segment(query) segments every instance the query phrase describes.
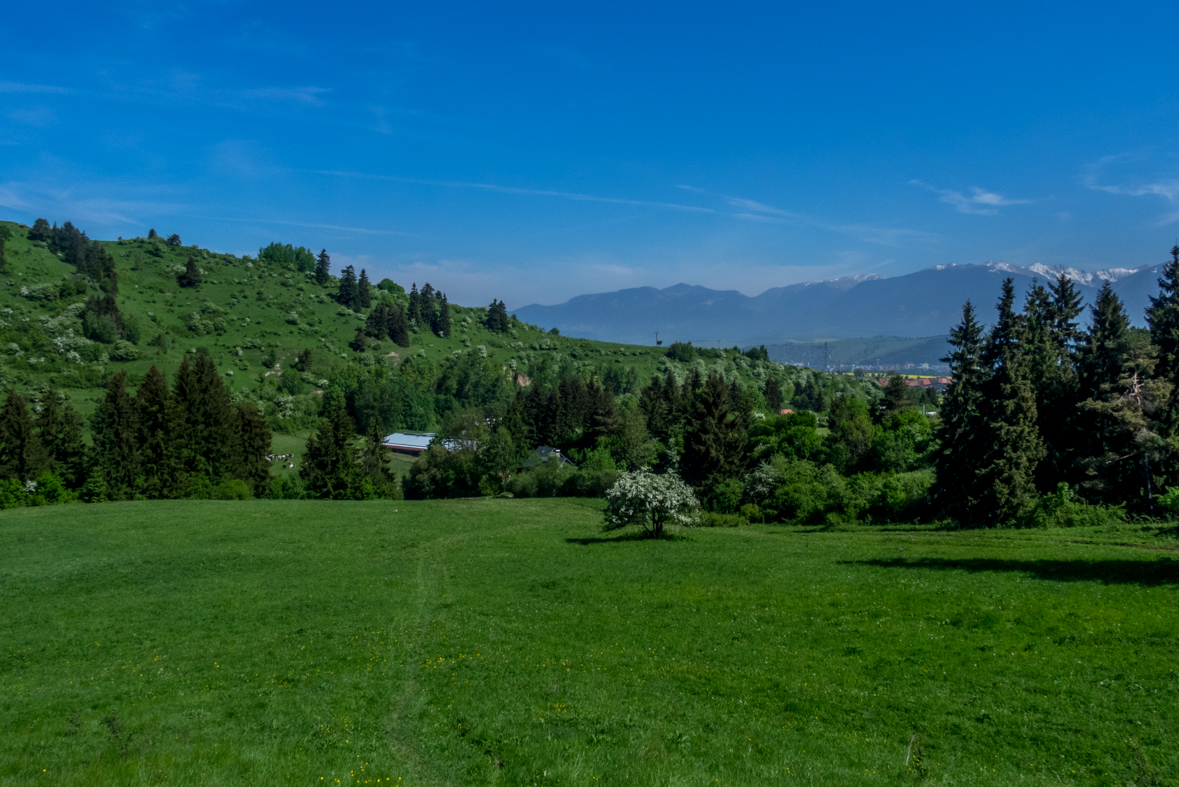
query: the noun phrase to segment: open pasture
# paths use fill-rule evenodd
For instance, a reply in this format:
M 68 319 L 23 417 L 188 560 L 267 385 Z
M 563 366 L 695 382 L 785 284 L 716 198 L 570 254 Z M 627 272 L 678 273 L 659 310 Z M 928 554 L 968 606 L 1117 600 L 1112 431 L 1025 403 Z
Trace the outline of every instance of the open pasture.
M 1170 541 L 1150 531 L 944 532 L 905 528 L 826 532 L 768 527 L 689 531 L 676 540 L 658 542 L 601 534 L 594 501 L 481 499 L 466 501 L 348 503 L 292 501 L 130 503 L 12 510 L 0 513 L 0 784 L 374 784 L 647 785 L 766 784 L 1172 784 L 1179 776 L 1179 563 Z

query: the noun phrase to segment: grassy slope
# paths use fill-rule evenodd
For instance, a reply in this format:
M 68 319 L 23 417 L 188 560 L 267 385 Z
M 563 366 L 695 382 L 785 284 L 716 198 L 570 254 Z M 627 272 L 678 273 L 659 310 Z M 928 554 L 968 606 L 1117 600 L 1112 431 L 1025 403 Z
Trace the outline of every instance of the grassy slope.
M 1141 532 L 946 533 L 912 530 L 831 533 L 762 527 L 696 531 L 674 543 L 602 538 L 594 505 L 575 500 L 481 500 L 408 503 L 160 502 L 11 510 L 0 515 L 0 784 L 338 784 L 892 784 L 1118 784 L 1179 779 L 1174 652 L 1179 644 L 1178 565 L 1164 542 Z M 904 765 L 913 735 L 923 758 Z M 1154 549 L 1115 544 L 1148 541 Z
M 105 370 L 126 366 L 135 382 L 153 363 L 170 375 L 178 366 L 184 353 L 203 346 L 209 349 L 232 386 L 244 392 L 252 388 L 266 371 L 262 365 L 263 345 L 277 349 L 275 355 L 284 369 L 301 349 L 309 347 L 317 352 L 317 371 L 327 367 L 332 359 L 355 360 L 357 355 L 347 348 L 364 316 L 346 313 L 332 299 L 338 285 L 319 287 L 309 275 L 192 247 L 167 248 L 160 240 L 130 239 L 105 243 L 117 262 L 120 282 L 119 303 L 122 312 L 139 316 L 143 332 L 137 362 L 102 364 Z M 540 358 L 572 360 L 587 366 L 617 365 L 637 368 L 643 384 L 668 363 L 664 349 L 552 336 L 534 327 L 518 328 L 512 336 L 491 333 L 480 325 L 486 308 L 453 307 L 453 335 L 445 340 L 428 332 L 413 334 L 413 346 L 404 349 L 385 341 L 376 354 L 394 361 L 421 354 L 436 361 L 457 352 L 484 352 L 506 366 L 514 360 L 523 374 Z M 0 314 L 14 327 L 56 314 L 70 302 L 85 300 L 85 295 L 49 304 L 21 297 L 20 288 L 69 278 L 75 272 L 39 243 L 28 242 L 24 225 L 8 223 L 16 235 L 8 243 L 9 270 L 0 276 Z M 48 353 L 49 364 L 28 364 L 29 353 L 20 358 L 0 351 L 0 370 L 9 383 L 25 388 L 50 380 L 65 388 L 81 411 L 89 413 L 102 393 L 98 382 L 79 380 L 79 367 Z M 183 317 L 201 309 L 207 301 L 224 311 L 226 330 L 220 335 L 195 336 L 184 324 Z M 204 282 L 197 290 L 178 287 L 175 272 L 191 254 L 204 272 Z M 170 352 L 145 345 L 161 328 L 175 339 Z M 742 360 L 735 369 L 748 383 L 752 381 L 749 365 Z M 298 325 L 286 321 L 292 310 L 298 311 Z M 165 250 L 162 259 L 148 253 L 153 247 Z M 798 370 L 786 369 L 781 373 L 795 376 Z

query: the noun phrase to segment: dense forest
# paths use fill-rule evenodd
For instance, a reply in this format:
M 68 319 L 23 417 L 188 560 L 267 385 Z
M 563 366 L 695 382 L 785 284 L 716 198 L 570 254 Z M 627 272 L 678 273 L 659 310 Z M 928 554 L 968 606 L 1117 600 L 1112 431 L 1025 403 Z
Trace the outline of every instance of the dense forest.
M 568 339 L 515 319 L 498 299 L 482 310 L 456 306 L 431 285 L 405 287 L 348 268 L 333 276 L 328 252 L 273 243 L 251 260 L 184 248 L 176 235 L 107 243 L 92 241 L 74 227 L 40 220 L 27 230 L 21 260 L 44 248 L 73 273 L 23 287 L 0 325 L 10 346 L 0 374 L 10 391 L 0 413 L 0 454 L 4 506 L 139 498 L 216 497 L 336 498 L 603 495 L 623 473 L 644 468 L 684 479 L 702 506 L 704 522 L 723 525 L 749 521 L 826 524 L 926 520 L 977 526 L 1053 524 L 1169 515 L 1177 505 L 1175 375 L 1179 367 L 1179 247 L 1173 251 L 1147 315 L 1149 329 L 1133 329 L 1118 297 L 1107 285 L 1086 317 L 1069 279 L 1032 286 L 1018 309 L 1013 283 L 1005 282 L 989 330 L 968 302 L 949 342 L 953 382 L 942 396 L 910 388 L 899 374 L 883 381 L 784 366 L 770 360 L 765 347 L 712 349 L 674 341 L 669 347 L 639 348 Z M 391 469 L 381 436 L 396 429 L 434 430 L 438 438 L 403 477 Z M 310 434 L 297 475 L 271 475 L 271 434 Z M 78 412 L 63 389 L 94 390 L 92 411 Z M 0 263 L 10 264 L 14 225 L 5 225 Z M 204 304 L 187 314 L 179 300 L 200 292 Z M 285 316 L 276 331 L 268 308 Z M 134 263 L 122 268 L 112 251 Z

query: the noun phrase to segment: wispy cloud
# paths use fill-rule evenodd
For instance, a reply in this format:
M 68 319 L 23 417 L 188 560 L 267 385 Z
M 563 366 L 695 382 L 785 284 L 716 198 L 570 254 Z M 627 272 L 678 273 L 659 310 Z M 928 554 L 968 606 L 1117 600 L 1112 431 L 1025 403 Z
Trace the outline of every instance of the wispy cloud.
M 112 190 L 111 184 L 97 184 L 81 183 L 66 187 L 18 182 L 0 183 L 0 206 L 44 217 L 65 217 L 79 225 L 94 224 L 104 226 L 133 225 L 142 223 L 145 218 L 175 213 L 185 207 L 180 204 L 143 199 L 120 199 L 107 196 Z
M 996 215 L 999 207 L 1027 204 L 1032 200 L 1009 198 L 979 187 L 972 187 L 969 194 L 949 189 L 941 189 L 920 180 L 911 180 L 908 184 L 924 188 L 939 195 L 940 201 L 953 206 L 960 213 L 976 215 Z
M 7 117 L 13 120 L 38 128 L 43 128 L 54 124 L 57 120 L 56 114 L 49 108 L 41 106 L 31 108 L 14 110 L 8 113 Z
M 287 220 L 258 218 L 241 218 L 187 214 L 186 217 L 212 221 L 219 221 L 239 223 L 290 226 L 305 228 L 321 229 L 347 233 L 378 235 L 416 236 L 412 233 L 393 230 L 343 226 L 337 225 L 291 221 Z
M 249 99 L 262 99 L 281 102 L 290 102 L 312 106 L 322 106 L 324 102 L 320 99 L 321 95 L 330 92 L 330 88 L 307 86 L 292 88 L 270 87 L 246 90 L 241 94 Z
M 761 223 L 772 223 L 811 227 L 852 237 L 867 243 L 893 247 L 903 246 L 909 243 L 933 240 L 937 235 L 923 231 L 872 224 L 838 222 L 796 211 L 785 209 L 747 198 L 715 193 L 687 185 L 679 185 L 680 190 L 717 197 L 738 211 L 730 215 L 734 218 Z
M 1155 178 L 1139 179 L 1135 182 L 1117 184 L 1102 182 L 1105 170 L 1113 165 L 1130 163 L 1146 159 L 1145 153 L 1121 153 L 1103 157 L 1086 166 L 1082 181 L 1086 188 L 1117 195 L 1130 196 L 1159 196 L 1171 202 L 1179 202 L 1179 178 Z
M 71 92 L 69 89 L 61 87 L 35 84 L 19 83 L 8 81 L 0 81 L 0 93 L 47 94 L 63 94 Z
M 509 194 L 552 197 L 576 201 L 616 204 L 659 208 L 702 213 L 716 213 L 712 208 L 664 202 L 600 196 L 572 192 L 505 186 L 496 184 L 422 179 L 342 171 L 320 170 L 309 170 L 313 174 L 329 176 L 389 181 L 443 187 L 479 190 Z

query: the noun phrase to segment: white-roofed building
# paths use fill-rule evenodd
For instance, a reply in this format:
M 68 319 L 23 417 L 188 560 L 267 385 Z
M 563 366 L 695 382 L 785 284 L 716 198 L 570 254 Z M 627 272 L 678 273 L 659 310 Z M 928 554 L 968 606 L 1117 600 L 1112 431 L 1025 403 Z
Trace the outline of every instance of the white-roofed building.
M 424 452 L 435 436 L 434 433 L 414 432 L 395 432 L 385 437 L 382 443 L 384 447 L 397 452 L 416 456 Z

